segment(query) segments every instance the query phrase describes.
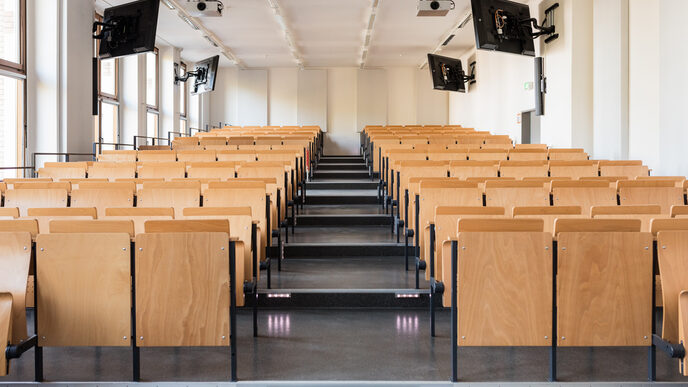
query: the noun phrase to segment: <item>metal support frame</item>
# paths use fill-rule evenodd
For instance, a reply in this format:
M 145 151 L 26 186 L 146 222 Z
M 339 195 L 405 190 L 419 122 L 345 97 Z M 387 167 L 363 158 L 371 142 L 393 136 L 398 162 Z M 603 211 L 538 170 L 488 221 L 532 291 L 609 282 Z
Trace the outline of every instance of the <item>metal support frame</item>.
M 451 338 L 450 336 L 452 350 L 451 351 L 452 372 L 451 377 L 451 382 L 458 382 L 458 321 L 457 310 L 458 306 L 457 291 L 457 269 L 458 241 L 452 239 L 451 244 Z
M 415 285 L 416 289 L 419 289 L 419 276 L 420 270 L 425 268 L 424 262 L 421 262 L 420 258 L 419 235 L 420 237 L 419 220 L 419 196 L 417 193 L 415 196 L 415 244 L 414 248 L 415 254 Z
M 259 266 L 257 239 L 257 224 L 252 223 L 251 237 L 252 259 L 252 270 L 253 292 L 252 318 L 253 334 L 254 338 L 258 336 L 257 320 L 258 312 L 258 264 Z
M 436 291 L 435 272 L 435 224 L 431 222 L 430 227 L 430 258 L 429 256 L 430 264 L 430 292 L 429 296 L 430 306 L 429 304 L 430 312 L 430 336 L 435 338 L 435 300 L 434 295 Z
M 229 252 L 230 286 L 230 379 L 233 383 L 237 381 L 237 343 L 236 314 L 236 242 L 232 241 L 229 241 Z
M 266 235 L 267 235 L 266 248 L 266 257 L 265 266 L 267 273 L 267 289 L 271 289 L 271 261 L 270 250 L 272 237 L 271 222 L 270 209 L 270 195 L 266 194 L 266 226 L 267 230 Z
M 146 136 L 136 135 L 133 137 L 134 139 L 133 143 L 136 149 L 139 146 L 138 141 L 139 138 L 152 139 L 152 146 L 156 146 L 156 139 L 157 141 L 158 139 L 158 143 L 157 145 L 160 145 L 160 140 L 167 141 L 168 141 L 168 146 L 171 146 L 171 144 L 168 139 L 169 138 L 165 138 Z

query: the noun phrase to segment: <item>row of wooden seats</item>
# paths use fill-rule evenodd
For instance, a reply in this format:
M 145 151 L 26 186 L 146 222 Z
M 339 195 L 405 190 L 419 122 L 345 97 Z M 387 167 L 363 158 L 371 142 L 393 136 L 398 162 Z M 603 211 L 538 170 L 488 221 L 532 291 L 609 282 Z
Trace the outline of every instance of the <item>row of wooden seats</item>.
M 515 208 L 523 207 L 536 208 L 541 212 L 552 216 L 565 215 L 615 217 L 631 216 L 644 219 L 647 226 L 652 217 L 669 217 L 674 206 L 683 206 L 687 203 L 683 186 L 677 187 L 674 181 L 652 180 L 621 180 L 614 185 L 606 180 L 594 181 L 554 180 L 550 182 L 541 180 L 521 181 L 504 179 L 463 181 L 458 179 L 442 177 L 411 177 L 408 183 L 408 189 L 404 196 L 404 211 L 400 211 L 399 218 L 403 226 L 406 245 L 409 237 L 414 237 L 416 249 L 416 275 L 423 268 L 426 255 L 427 228 L 432 221 L 436 208 L 444 206 L 494 207 L 506 209 L 506 214 L 511 215 Z M 575 206 L 574 210 L 568 206 Z
M 664 309 L 662 339 L 675 344 L 685 342 L 688 325 L 688 266 L 684 258 L 688 252 L 688 219 L 654 220 L 650 232 L 641 232 L 639 220 L 560 219 L 556 221 L 553 234 L 543 231 L 543 221 L 538 219 L 462 219 L 453 224 L 451 238 L 442 241 L 444 266 L 441 274 L 446 282 L 445 292 L 451 295 L 452 312 L 458 317 L 452 319 L 452 340 L 454 346 L 466 346 L 609 347 L 653 346 L 653 240 L 657 241 L 657 248 L 654 252 L 662 278 Z M 680 368 L 685 375 L 684 361 L 681 357 Z M 452 360 L 456 363 L 456 347 Z M 457 377 L 455 364 L 453 378 Z
M 17 347 L 29 341 L 36 348 L 36 364 L 42 364 L 43 347 L 87 346 L 131 347 L 137 360 L 140 347 L 175 347 L 222 346 L 231 348 L 230 371 L 232 380 L 236 380 L 236 295 L 243 287 L 243 242 L 231 237 L 233 230 L 228 219 L 200 220 L 150 220 L 145 223 L 145 232 L 135 235 L 133 221 L 69 220 L 51 221 L 49 234 L 39 233 L 37 221 L 17 220 L 0 221 L 0 259 L 3 269 L 0 274 L 0 375 L 5 375 L 9 369 L 9 361 L 4 351 L 10 345 Z M 35 337 L 28 338 L 26 317 L 27 285 L 31 267 L 35 274 L 36 294 Z M 134 380 L 139 378 L 139 361 L 134 359 Z M 36 379 L 41 382 L 42 368 L 36 367 Z
M 173 140 L 171 148 L 175 149 L 182 145 L 187 146 L 191 145 L 204 147 L 209 146 L 269 146 L 267 147 L 276 146 L 283 146 L 308 147 L 314 138 L 304 136 L 233 136 L 225 137 L 216 133 L 215 136 L 207 136 L 179 137 Z
M 280 177 L 285 173 L 296 172 L 295 163 L 287 161 L 200 161 L 186 162 L 182 161 L 160 162 L 123 162 L 96 162 L 89 165 L 85 163 L 61 163 L 65 166 L 47 166 L 38 170 L 38 178 L 59 181 L 71 179 L 82 179 L 89 178 L 114 180 L 120 178 L 160 178 L 169 179 L 186 177 L 207 178 L 230 178 L 235 176 L 244 175 L 252 170 L 265 171 L 277 170 L 281 168 L 280 173 L 275 174 L 275 177 Z M 294 176 L 299 181 L 303 179 L 300 168 L 299 173 Z
M 199 162 L 226 161 L 260 161 L 291 160 L 303 158 L 304 156 L 303 148 L 296 147 L 291 149 L 259 150 L 252 149 L 238 150 L 167 150 L 145 151 L 123 150 L 105 150 L 97 157 L 98 161 L 123 162 Z M 46 163 L 45 166 L 59 166 L 67 163 Z

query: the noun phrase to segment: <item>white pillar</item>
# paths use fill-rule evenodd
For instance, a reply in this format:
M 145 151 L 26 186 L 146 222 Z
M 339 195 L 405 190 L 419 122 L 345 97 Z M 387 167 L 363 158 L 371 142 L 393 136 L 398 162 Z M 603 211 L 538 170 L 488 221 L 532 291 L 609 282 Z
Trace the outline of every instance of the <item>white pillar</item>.
M 593 14 L 594 46 L 593 62 L 594 70 L 594 157 L 601 159 L 628 159 L 628 115 L 629 87 L 628 82 L 629 76 L 628 53 L 629 44 L 628 39 L 628 0 L 595 0 Z
M 174 63 L 180 64 L 180 54 L 179 49 L 168 46 L 166 47 L 160 47 L 159 53 L 160 57 L 160 96 L 159 100 L 160 122 L 160 137 L 167 138 L 168 132 L 179 132 L 179 119 L 180 115 L 179 104 L 179 87 L 184 84 L 174 85 Z

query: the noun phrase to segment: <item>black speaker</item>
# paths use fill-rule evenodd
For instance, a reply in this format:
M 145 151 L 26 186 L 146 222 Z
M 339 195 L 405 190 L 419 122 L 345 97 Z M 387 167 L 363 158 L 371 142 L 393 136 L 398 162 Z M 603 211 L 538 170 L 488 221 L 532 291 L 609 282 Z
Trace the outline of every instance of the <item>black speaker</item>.
M 94 57 L 92 60 L 92 115 L 96 116 L 99 114 L 98 93 L 98 59 Z

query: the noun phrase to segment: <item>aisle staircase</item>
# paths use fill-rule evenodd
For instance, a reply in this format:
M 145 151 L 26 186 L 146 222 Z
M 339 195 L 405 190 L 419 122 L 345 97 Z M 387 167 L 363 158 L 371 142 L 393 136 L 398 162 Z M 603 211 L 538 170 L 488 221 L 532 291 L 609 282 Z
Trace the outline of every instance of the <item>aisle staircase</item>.
M 372 308 L 415 308 L 429 306 L 428 283 L 422 279 L 420 289 L 415 289 L 415 271 L 406 271 L 404 265 L 404 243 L 397 243 L 397 237 L 392 231 L 392 217 L 383 210 L 378 194 L 379 180 L 371 174 L 362 156 L 322 156 L 313 171 L 311 180 L 306 183 L 306 198 L 304 206 L 295 217 L 296 225 L 282 249 L 275 247 L 272 251 L 273 257 L 283 254 L 282 271 L 272 271 L 271 289 L 267 289 L 265 276 L 260 280 L 258 307 L 343 308 L 357 307 Z M 409 256 L 413 256 L 413 247 L 408 247 Z

